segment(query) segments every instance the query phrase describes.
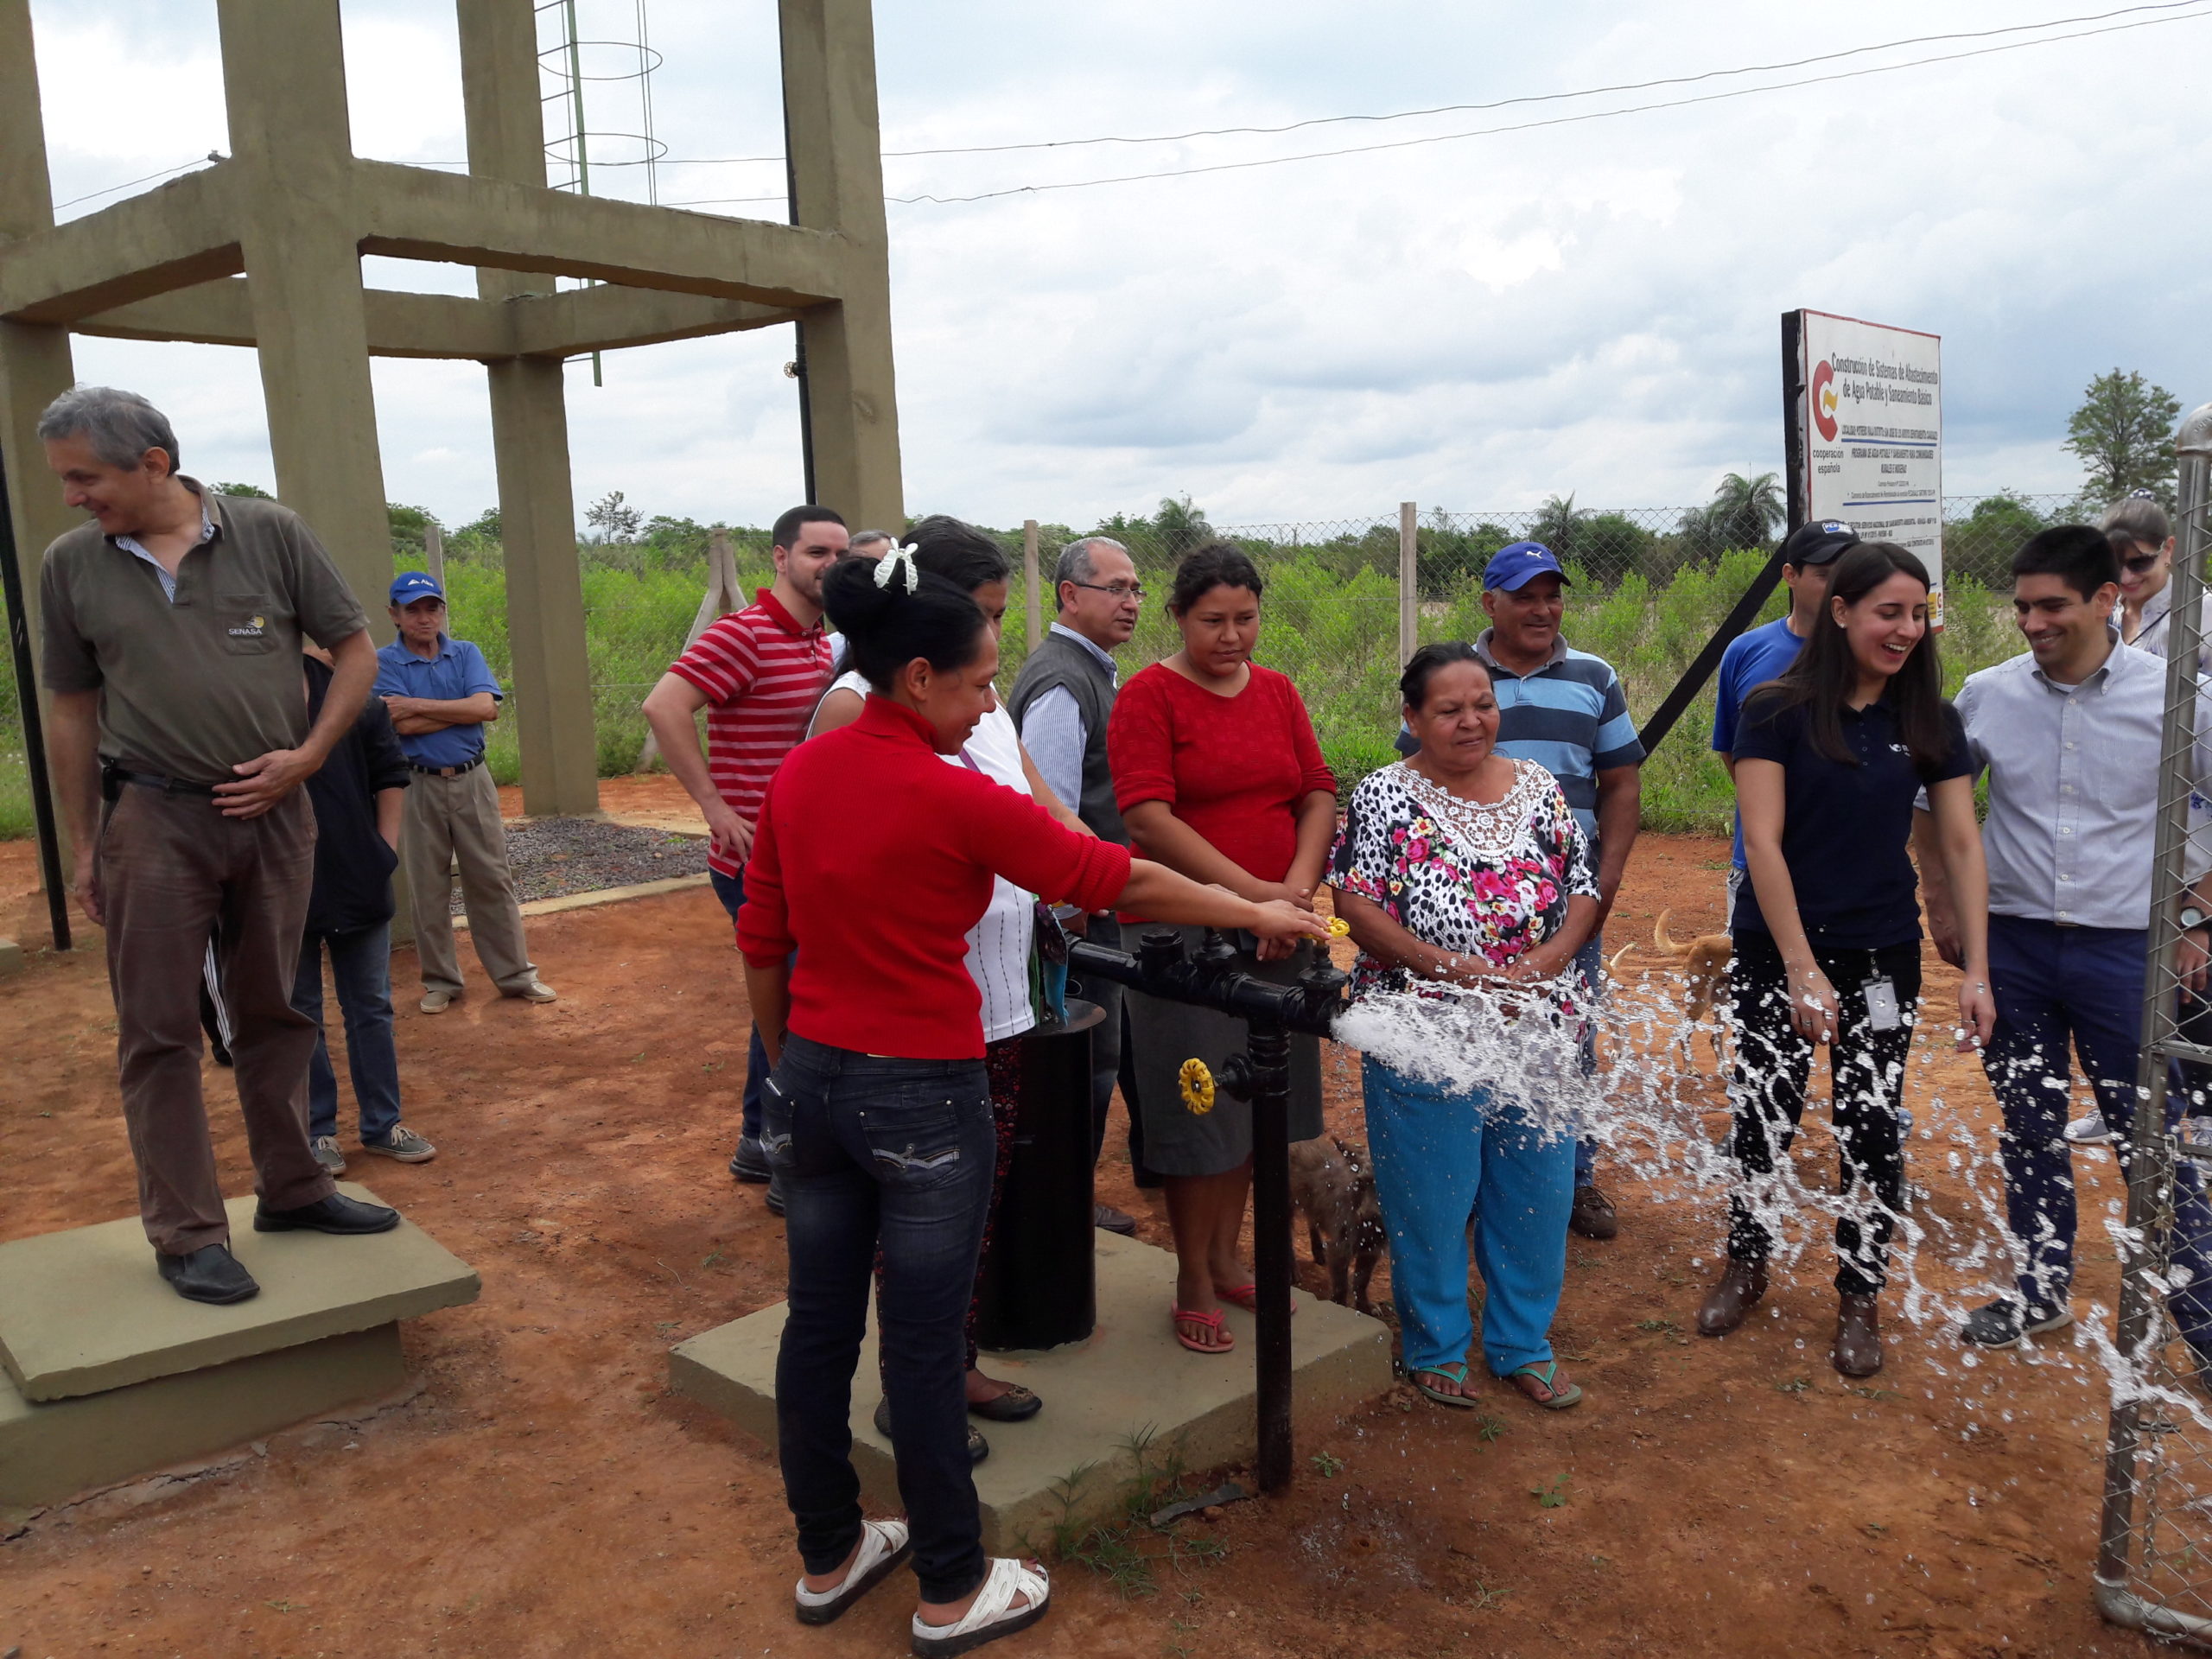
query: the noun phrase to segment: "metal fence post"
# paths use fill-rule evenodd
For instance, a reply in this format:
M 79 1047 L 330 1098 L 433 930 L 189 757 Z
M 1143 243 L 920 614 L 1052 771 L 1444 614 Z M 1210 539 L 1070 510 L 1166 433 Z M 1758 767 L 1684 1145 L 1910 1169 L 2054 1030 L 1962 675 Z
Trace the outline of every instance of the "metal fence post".
M 1039 643 L 1044 628 L 1042 599 L 1039 582 L 1039 522 L 1033 518 L 1024 520 L 1024 572 L 1027 592 L 1027 632 L 1025 645 L 1027 651 L 1033 652 Z
M 1419 609 L 1417 504 L 1409 500 L 1400 505 L 1399 594 L 1399 657 L 1402 666 L 1409 659 L 1417 645 Z
M 2212 1647 L 2212 1578 L 2203 1571 L 2204 1523 L 2198 1510 L 2208 1454 L 2185 1414 L 2145 1396 L 2153 1382 L 2183 1388 L 2160 1355 L 2177 1333 L 2164 1300 L 2178 1204 L 2176 1136 L 2167 1128 L 2170 1061 L 2212 1059 L 2212 1053 L 2183 1038 L 2179 1023 L 2179 921 L 2193 793 L 2196 788 L 2198 674 L 2205 559 L 2211 548 L 2212 404 L 2193 412 L 2180 428 L 2178 553 L 2173 563 L 2145 995 L 2133 1132 L 2127 1138 L 2127 1227 L 2119 1238 L 2121 1284 L 2116 1335 L 2119 1354 L 2134 1375 L 2115 1391 L 2109 1423 L 2094 1597 L 2101 1613 L 2124 1627 Z M 2202 1145 L 2178 1148 L 2200 1171 L 2209 1154 Z M 2161 1493 L 2161 1475 L 2171 1488 L 2177 1480 L 2192 1496 Z
M 427 573 L 442 591 L 444 585 L 444 552 L 442 531 L 435 521 L 425 524 L 425 558 Z

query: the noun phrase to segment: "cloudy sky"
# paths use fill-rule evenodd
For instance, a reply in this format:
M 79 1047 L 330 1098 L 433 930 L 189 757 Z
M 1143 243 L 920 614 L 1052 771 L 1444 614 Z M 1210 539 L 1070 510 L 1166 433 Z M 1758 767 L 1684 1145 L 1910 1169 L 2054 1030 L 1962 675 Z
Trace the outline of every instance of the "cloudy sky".
M 1029 517 L 1079 524 L 1187 493 L 1220 524 L 1372 518 L 1407 499 L 1456 511 L 1522 508 L 1571 490 L 1587 505 L 1671 506 L 1703 499 L 1723 472 L 1780 466 L 1777 314 L 1798 305 L 1916 327 L 1943 336 L 1948 491 L 2070 491 L 2080 470 L 2056 442 L 2087 380 L 2114 365 L 2139 369 L 2191 404 L 2212 396 L 2212 236 L 2195 128 L 2212 58 L 2212 3 L 2058 25 L 2071 40 L 1642 113 L 1274 166 L 889 211 L 906 503 L 1003 525 Z M 2112 11 L 2115 1 L 1868 0 L 1847 9 L 1662 0 L 1636 6 L 1135 0 L 1090 8 L 938 0 L 877 8 L 886 150 L 1184 133 L 1523 99 L 1775 64 L 1891 41 Z M 578 504 L 613 488 L 647 511 L 760 524 L 798 496 L 798 451 L 789 329 L 642 349 L 569 370 Z M 226 146 L 212 0 L 33 0 L 56 199 L 79 197 Z M 1497 109 L 1252 134 L 886 160 L 890 194 L 950 196 L 1457 134 L 1883 67 L 2037 38 L 2016 34 L 1896 47 L 1799 67 Z M 777 162 L 703 165 L 702 158 L 773 156 L 780 147 L 773 7 L 765 0 L 647 0 L 652 42 L 666 57 L 652 82 L 661 200 L 779 219 L 783 174 Z M 344 0 L 356 150 L 394 162 L 457 163 L 465 153 L 450 0 Z M 461 524 L 494 499 L 486 397 L 477 365 L 378 360 L 376 375 L 387 492 Z M 273 481 L 251 357 L 222 348 L 79 340 L 79 377 L 142 388 L 173 413 L 192 471 L 213 479 Z M 474 291 L 463 270 L 370 259 L 372 284 Z M 578 0 L 587 37 L 635 38 L 635 0 Z M 593 127 L 639 127 L 635 92 L 612 81 L 591 88 Z M 642 169 L 600 168 L 595 189 L 643 198 Z

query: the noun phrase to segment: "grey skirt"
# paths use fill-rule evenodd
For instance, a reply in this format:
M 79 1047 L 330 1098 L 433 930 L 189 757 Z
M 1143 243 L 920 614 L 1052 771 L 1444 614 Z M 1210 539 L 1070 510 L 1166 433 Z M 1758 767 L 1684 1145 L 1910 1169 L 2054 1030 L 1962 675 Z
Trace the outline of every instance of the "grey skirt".
M 1125 992 L 1147 1166 L 1165 1176 L 1200 1176 L 1225 1173 L 1243 1164 L 1253 1152 L 1251 1104 L 1218 1090 L 1213 1110 L 1204 1115 L 1192 1114 L 1182 1103 L 1179 1071 L 1185 1060 L 1197 1057 L 1218 1076 L 1229 1057 L 1245 1049 L 1246 1022 L 1228 1014 L 1157 998 L 1132 988 Z M 1311 1139 L 1323 1133 L 1323 1104 L 1319 1038 L 1294 1033 L 1289 1040 L 1290 1139 Z M 1239 946 L 1239 967 L 1256 978 L 1288 985 L 1310 965 L 1313 946 L 1302 944 L 1293 958 L 1262 963 L 1254 955 L 1252 937 L 1240 932 L 1230 937 Z M 1206 930 L 1188 925 L 1177 928 L 1187 950 L 1195 950 Z M 1123 925 L 1125 948 L 1133 948 L 1140 933 L 1164 925 Z

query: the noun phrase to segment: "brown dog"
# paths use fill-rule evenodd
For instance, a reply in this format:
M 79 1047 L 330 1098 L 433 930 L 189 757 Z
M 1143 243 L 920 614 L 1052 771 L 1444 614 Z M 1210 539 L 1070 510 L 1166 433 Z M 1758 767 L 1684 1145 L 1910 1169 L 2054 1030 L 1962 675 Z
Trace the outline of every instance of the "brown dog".
M 1312 1260 L 1329 1269 L 1332 1300 L 1364 1313 L 1372 1313 L 1368 1285 L 1385 1242 L 1381 1210 L 1363 1149 L 1353 1147 L 1331 1135 L 1291 1144 L 1288 1151 L 1293 1204 L 1307 1217 Z
M 1652 948 L 1664 963 L 1679 969 L 1688 990 L 1687 1018 L 1691 1026 L 1702 1022 L 1712 1010 L 1719 993 L 1726 982 L 1732 953 L 1732 940 L 1727 933 L 1702 934 L 1687 942 L 1675 940 L 1668 931 L 1671 909 L 1661 911 L 1655 923 Z M 1631 943 L 1613 957 L 1608 969 L 1612 970 L 1638 946 Z M 1688 1046 L 1689 1032 L 1681 1033 L 1685 1048 Z M 1716 1060 L 1720 1057 L 1715 1035 Z

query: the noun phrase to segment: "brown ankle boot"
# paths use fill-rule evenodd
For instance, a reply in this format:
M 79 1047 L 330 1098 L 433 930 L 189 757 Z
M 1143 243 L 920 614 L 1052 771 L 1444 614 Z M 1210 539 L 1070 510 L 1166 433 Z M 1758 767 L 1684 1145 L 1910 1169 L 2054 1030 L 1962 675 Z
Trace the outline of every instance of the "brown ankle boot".
M 1744 1261 L 1731 1257 L 1720 1280 L 1711 1289 L 1699 1312 L 1696 1321 L 1700 1333 L 1709 1337 L 1721 1337 L 1738 1328 L 1751 1309 L 1763 1299 L 1769 1287 L 1765 1261 Z
M 1831 1357 L 1834 1367 L 1842 1375 L 1855 1377 L 1869 1376 L 1880 1370 L 1884 1358 L 1878 1323 L 1878 1299 L 1874 1294 L 1840 1294 L 1838 1318 Z

